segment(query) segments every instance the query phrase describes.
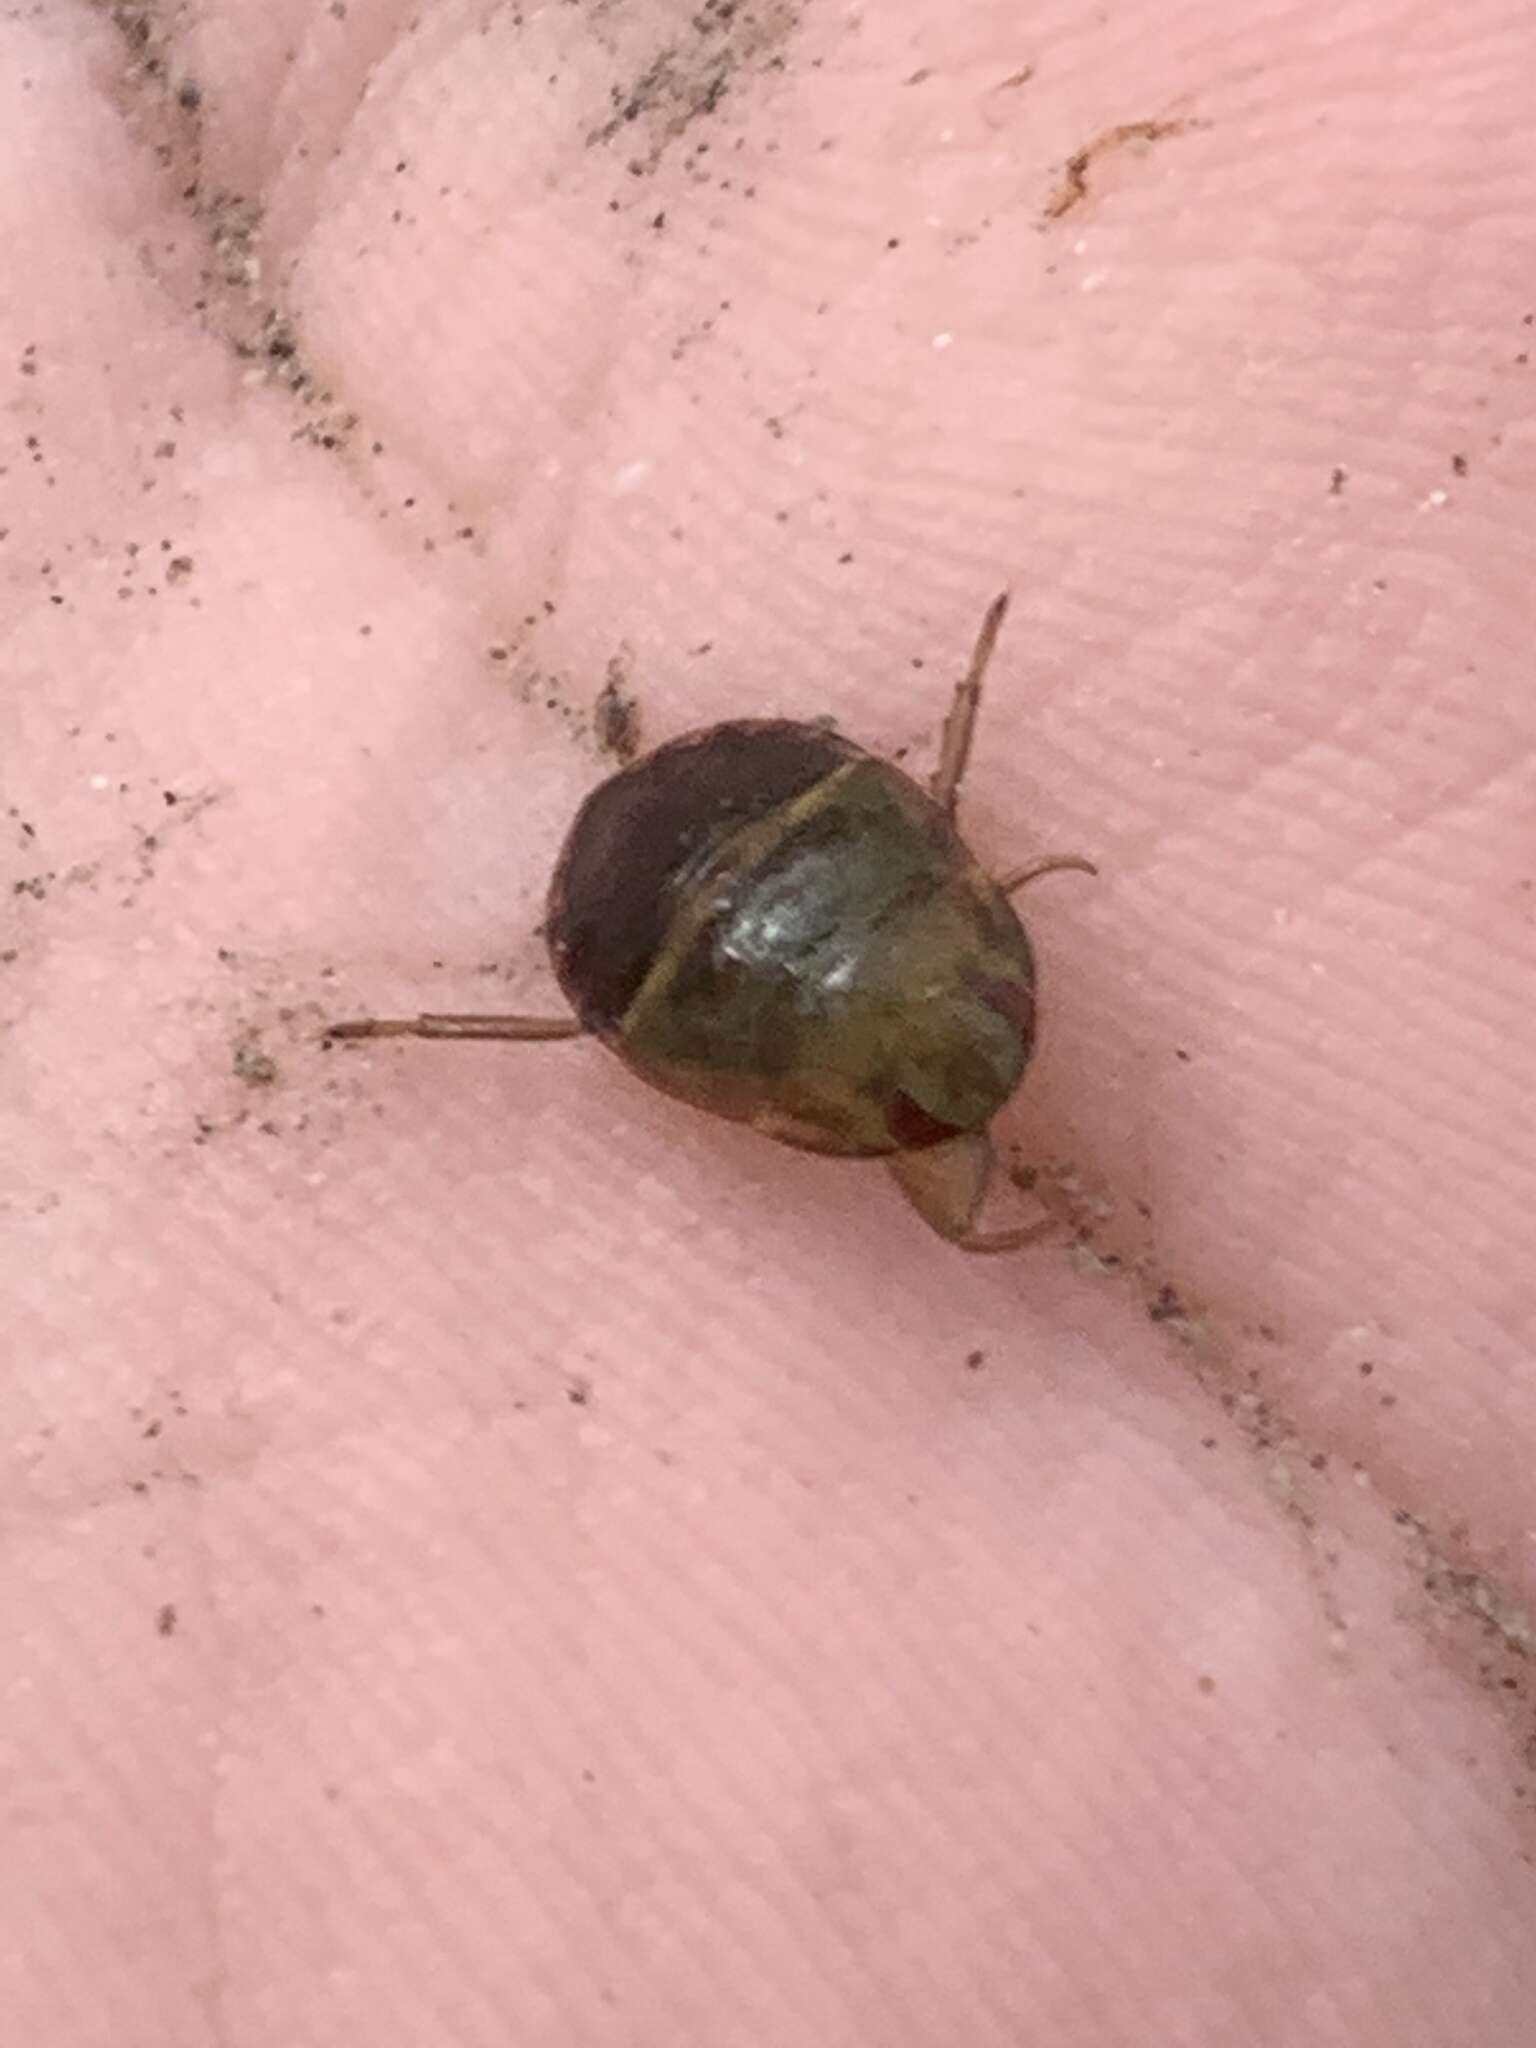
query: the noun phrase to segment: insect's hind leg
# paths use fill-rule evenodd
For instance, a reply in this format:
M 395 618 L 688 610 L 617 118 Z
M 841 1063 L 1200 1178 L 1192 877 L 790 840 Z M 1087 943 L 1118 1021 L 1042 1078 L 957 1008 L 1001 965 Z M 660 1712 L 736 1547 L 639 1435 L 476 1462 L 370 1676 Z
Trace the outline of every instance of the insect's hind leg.
M 413 1017 L 345 1020 L 325 1026 L 324 1037 L 328 1040 L 353 1040 L 406 1036 L 431 1039 L 543 1041 L 567 1039 L 582 1035 L 583 1027 L 576 1017 L 550 1018 L 511 1014 L 466 1014 L 426 1013 Z
M 958 684 L 941 732 L 939 760 L 930 782 L 930 795 L 948 814 L 953 815 L 970 753 L 983 683 L 1010 600 L 1006 590 L 994 599 L 985 614 L 966 673 Z

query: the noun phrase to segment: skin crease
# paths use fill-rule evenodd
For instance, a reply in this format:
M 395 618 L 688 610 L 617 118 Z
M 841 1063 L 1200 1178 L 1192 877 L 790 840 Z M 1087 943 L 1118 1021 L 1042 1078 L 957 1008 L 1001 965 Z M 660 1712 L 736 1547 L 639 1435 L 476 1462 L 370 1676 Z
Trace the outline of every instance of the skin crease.
M 747 6 L 723 27 L 685 7 L 297 6 L 205 6 L 136 42 L 103 7 L 14 8 L 0 24 L 0 202 L 27 281 L 1 301 L 4 901 L 5 1590 L 0 2002 L 29 2048 L 501 2046 L 1515 2048 L 1536 2002 L 1532 1174 L 1532 548 L 1536 25 L 1500 2 L 1091 8 Z M 820 715 L 923 768 L 983 606 L 1014 588 L 961 811 L 972 844 L 1000 869 L 1056 847 L 1100 861 L 1023 899 L 1042 968 L 1043 1042 L 999 1143 L 1037 1164 L 1097 1247 L 972 1262 L 928 1236 L 879 1173 L 800 1158 L 652 1097 L 593 1047 L 318 1046 L 322 1020 L 371 1008 L 543 1008 L 555 999 L 534 927 L 565 820 L 601 770 L 585 722 L 612 660 L 626 661 L 648 743 L 727 715 Z

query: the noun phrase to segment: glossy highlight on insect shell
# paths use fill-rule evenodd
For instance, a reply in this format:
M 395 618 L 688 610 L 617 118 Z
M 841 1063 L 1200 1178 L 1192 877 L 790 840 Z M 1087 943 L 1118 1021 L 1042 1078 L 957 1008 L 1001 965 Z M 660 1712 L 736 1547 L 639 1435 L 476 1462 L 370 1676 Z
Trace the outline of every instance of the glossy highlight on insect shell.
M 1007 601 L 992 605 L 944 727 L 939 765 L 927 790 L 894 765 L 821 725 L 762 719 L 731 721 L 674 740 L 608 778 L 580 806 L 553 872 L 546 927 L 552 962 L 572 1017 L 423 1017 L 332 1026 L 332 1037 L 596 1037 L 646 1082 L 671 1096 L 806 1151 L 885 1159 L 902 1190 L 935 1231 L 966 1250 L 1001 1251 L 1025 1242 L 1034 1230 L 986 1231 L 978 1224 L 993 1166 L 988 1126 L 1020 1083 L 1035 1037 L 1035 969 L 1030 943 L 1009 899 L 1013 889 L 1061 866 L 1093 870 L 1080 856 L 1048 856 L 995 880 L 963 842 L 953 820 L 985 671 Z

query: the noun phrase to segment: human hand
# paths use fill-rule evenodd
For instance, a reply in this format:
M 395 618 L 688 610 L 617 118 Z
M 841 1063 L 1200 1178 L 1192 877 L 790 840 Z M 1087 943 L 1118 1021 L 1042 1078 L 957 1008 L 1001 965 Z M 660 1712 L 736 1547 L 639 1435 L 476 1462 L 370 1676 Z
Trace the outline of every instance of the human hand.
M 1517 2048 L 1531 2027 L 1532 1550 L 1530 429 L 1531 31 L 1492 6 L 1261 15 L 916 10 L 359 8 L 217 9 L 164 39 L 148 12 L 35 9 L 3 26 L 12 244 L 34 252 L 10 301 L 6 792 L 17 887 L 3 950 L 9 1072 L 11 2031 L 36 2048 L 261 2044 L 977 2048 L 1006 2043 Z M 363 1008 L 537 1007 L 553 998 L 535 926 L 563 825 L 600 772 L 589 711 L 617 661 L 653 742 L 727 715 L 821 715 L 920 768 L 984 602 L 1015 588 L 964 800 L 968 838 L 1000 865 L 1070 846 L 1103 869 L 1025 899 L 1044 983 L 1041 1051 L 998 1136 L 1071 1212 L 1083 1242 L 985 1262 L 931 1240 L 878 1171 L 799 1157 L 650 1096 L 593 1046 L 323 1048 L 325 1020 Z

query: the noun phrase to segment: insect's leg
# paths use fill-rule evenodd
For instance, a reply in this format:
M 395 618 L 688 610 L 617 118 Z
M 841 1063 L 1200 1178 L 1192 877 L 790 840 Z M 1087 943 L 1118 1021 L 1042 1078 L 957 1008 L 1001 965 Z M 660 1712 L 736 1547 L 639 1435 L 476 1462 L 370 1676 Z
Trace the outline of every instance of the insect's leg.
M 1044 875 L 1065 870 L 1078 871 L 1095 877 L 1099 871 L 1094 863 L 1084 856 L 1069 854 L 1052 854 L 1042 856 L 998 878 L 996 885 L 1003 894 L 1009 895 Z
M 583 1027 L 575 1017 L 545 1018 L 524 1015 L 428 1013 L 409 1018 L 371 1018 L 336 1022 L 325 1027 L 324 1037 L 332 1041 L 405 1036 L 432 1039 L 546 1041 L 572 1038 L 581 1035 Z
M 977 1219 L 983 1206 L 992 1175 L 994 1156 L 990 1137 L 985 1132 L 963 1135 L 929 1148 L 892 1154 L 887 1162 L 891 1174 L 913 1207 L 935 1232 L 962 1250 L 978 1253 L 1012 1252 L 1050 1233 L 1055 1226 L 1051 1217 L 1005 1230 L 988 1232 L 977 1228 Z
M 956 687 L 954 698 L 942 728 L 939 760 L 930 783 L 930 794 L 948 813 L 953 814 L 969 757 L 983 681 L 1010 601 L 1006 590 L 993 600 L 984 617 L 967 672 Z

